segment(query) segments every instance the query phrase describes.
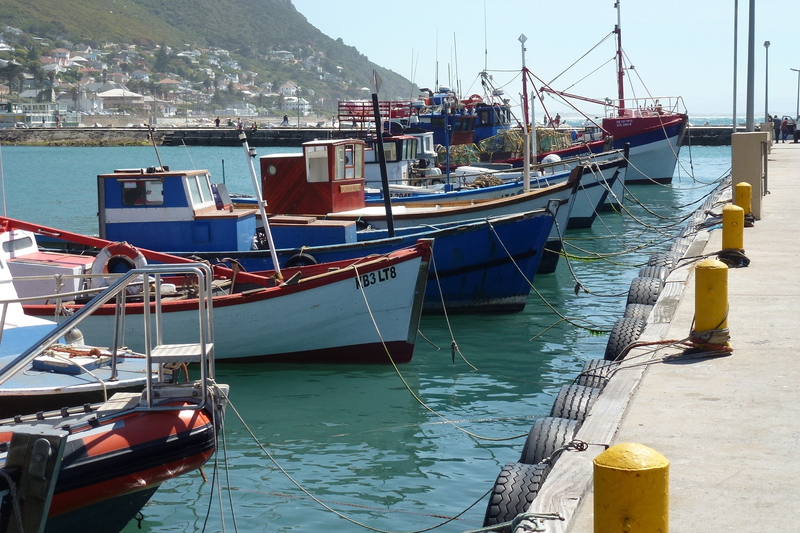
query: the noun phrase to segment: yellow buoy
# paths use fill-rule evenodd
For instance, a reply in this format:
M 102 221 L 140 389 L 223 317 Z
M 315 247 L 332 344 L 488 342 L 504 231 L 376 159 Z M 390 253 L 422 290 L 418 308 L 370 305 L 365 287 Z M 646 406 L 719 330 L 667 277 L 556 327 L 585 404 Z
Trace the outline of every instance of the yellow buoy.
M 744 250 L 743 241 L 744 217 L 745 212 L 741 207 L 734 205 L 727 205 L 723 208 L 722 219 L 723 232 L 722 235 L 722 250 Z
M 716 259 L 710 258 L 699 263 L 696 268 L 696 276 L 695 287 L 696 291 L 695 302 L 695 331 L 700 332 L 727 328 L 728 296 L 728 268 L 726 264 Z
M 594 460 L 594 533 L 649 532 L 667 533 L 669 525 L 669 461 L 658 452 L 644 445 L 632 443 L 622 443 L 613 446 L 599 455 Z
M 734 205 L 741 207 L 744 211 L 745 215 L 752 213 L 752 185 L 746 182 L 738 182 L 735 187 L 735 194 Z

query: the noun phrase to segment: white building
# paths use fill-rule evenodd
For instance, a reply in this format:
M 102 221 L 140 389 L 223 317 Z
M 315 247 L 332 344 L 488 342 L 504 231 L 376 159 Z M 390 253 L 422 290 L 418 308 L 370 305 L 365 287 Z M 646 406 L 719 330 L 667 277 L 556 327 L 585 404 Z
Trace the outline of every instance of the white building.
M 285 97 L 281 103 L 281 110 L 287 112 L 293 112 L 293 114 L 297 114 L 299 105 L 300 113 L 304 116 L 309 114 L 311 110 L 311 106 L 309 102 L 303 98 L 291 97 Z

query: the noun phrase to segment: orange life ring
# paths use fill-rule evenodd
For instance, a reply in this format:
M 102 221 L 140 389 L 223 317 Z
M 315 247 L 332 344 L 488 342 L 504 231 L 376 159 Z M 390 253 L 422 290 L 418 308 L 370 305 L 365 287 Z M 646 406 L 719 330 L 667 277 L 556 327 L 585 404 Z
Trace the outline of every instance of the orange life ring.
M 91 270 L 91 274 L 96 275 L 114 273 L 123 273 L 129 270 L 134 269 L 142 268 L 147 265 L 147 261 L 141 252 L 126 242 L 119 242 L 108 245 L 100 251 L 92 264 Z M 115 277 L 109 277 L 93 276 L 90 281 L 90 288 L 101 288 L 109 286 L 114 281 Z

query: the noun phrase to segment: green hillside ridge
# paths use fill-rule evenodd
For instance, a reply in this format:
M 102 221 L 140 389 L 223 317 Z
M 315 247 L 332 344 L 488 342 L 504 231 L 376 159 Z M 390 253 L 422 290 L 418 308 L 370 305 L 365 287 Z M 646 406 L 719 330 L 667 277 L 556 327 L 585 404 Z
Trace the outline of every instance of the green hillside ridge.
M 192 74 L 193 67 L 174 55 L 178 52 L 189 49 L 223 49 L 231 51 L 231 59 L 237 60 L 243 69 L 259 73 L 258 83 L 273 82 L 280 84 L 290 80 L 314 91 L 314 99 L 334 100 L 368 97 L 360 88 L 369 86 L 373 68 L 384 78 L 380 94 L 382 99 L 409 98 L 412 92 L 411 83 L 400 75 L 372 63 L 354 47 L 328 37 L 311 25 L 289 0 L 35 0 L 0 0 L 0 28 L 11 26 L 48 41 L 52 46 L 59 42 L 86 43 L 99 50 L 106 43 L 135 44 L 140 50 L 151 50 L 163 43 L 172 49 L 170 69 L 196 82 L 199 78 Z M 268 59 L 270 51 L 289 50 L 300 61 L 314 55 L 323 71 L 339 76 L 343 83 L 320 80 L 320 73 L 304 68 L 301 62 L 288 64 Z

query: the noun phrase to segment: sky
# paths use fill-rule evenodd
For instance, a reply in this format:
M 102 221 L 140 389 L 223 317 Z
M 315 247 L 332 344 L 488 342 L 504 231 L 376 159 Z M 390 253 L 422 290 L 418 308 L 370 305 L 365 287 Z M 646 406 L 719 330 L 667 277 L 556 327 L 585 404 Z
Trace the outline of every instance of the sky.
M 435 88 L 438 73 L 439 86 L 461 87 L 462 96 L 483 92 L 478 74 L 485 69 L 513 103 L 520 102 L 522 53 L 519 36 L 526 35 L 526 68 L 556 89 L 597 99 L 617 98 L 614 64 L 615 42 L 611 34 L 618 19 L 613 0 L 460 0 L 448 3 L 414 0 L 292 0 L 297 10 L 325 34 L 357 48 L 373 62 L 406 77 L 421 87 Z M 625 97 L 681 97 L 690 117 L 729 117 L 733 114 L 735 0 L 621 0 L 622 48 L 634 69 L 627 74 L 634 84 L 626 83 Z M 791 68 L 800 69 L 800 0 L 756 0 L 755 16 L 753 109 L 756 123 L 763 118 L 767 106 L 771 115 L 796 115 L 799 77 Z M 749 0 L 738 0 L 737 116 L 745 117 L 747 100 Z M 550 95 L 544 103 L 550 115 L 572 116 L 576 111 Z M 585 113 L 596 116 L 602 113 L 602 107 L 575 102 Z M 537 119 L 541 117 L 541 103 L 535 102 Z M 768 56 L 768 77 L 765 67 Z

